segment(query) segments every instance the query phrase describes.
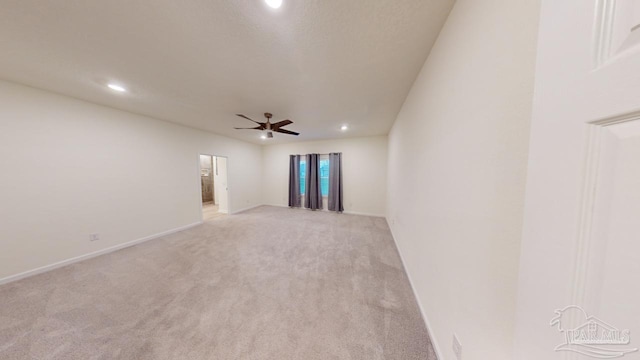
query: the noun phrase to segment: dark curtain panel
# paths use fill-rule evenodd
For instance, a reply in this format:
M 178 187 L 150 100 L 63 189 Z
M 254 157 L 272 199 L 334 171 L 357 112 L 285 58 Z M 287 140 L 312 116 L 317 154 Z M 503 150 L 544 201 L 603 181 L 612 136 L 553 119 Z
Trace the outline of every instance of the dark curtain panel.
M 306 173 L 305 196 L 305 207 L 313 210 L 322 209 L 322 197 L 320 183 L 319 158 L 319 154 L 306 154 Z
M 330 153 L 329 158 L 329 182 L 328 205 L 328 209 L 331 211 L 335 211 L 340 212 L 344 211 L 343 202 L 343 191 L 342 168 L 342 164 L 341 153 Z
M 289 207 L 301 207 L 300 180 L 300 155 L 290 155 L 290 165 L 289 188 Z

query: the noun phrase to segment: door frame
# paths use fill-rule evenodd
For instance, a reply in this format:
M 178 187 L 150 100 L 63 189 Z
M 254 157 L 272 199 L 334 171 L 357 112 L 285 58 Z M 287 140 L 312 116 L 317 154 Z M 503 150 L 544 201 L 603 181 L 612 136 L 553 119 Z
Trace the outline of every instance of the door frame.
M 227 205 L 228 209 L 226 214 L 232 214 L 231 203 L 231 185 L 229 182 L 229 157 L 225 155 L 217 155 L 200 152 L 197 157 L 197 176 L 198 184 L 197 182 L 199 198 L 198 199 L 198 206 L 200 217 L 200 222 L 204 221 L 202 202 L 202 196 L 201 173 L 200 155 L 208 156 L 212 157 L 212 160 L 216 160 L 214 158 L 222 157 L 226 159 L 227 163 Z M 214 184 L 214 198 L 215 196 L 215 182 Z

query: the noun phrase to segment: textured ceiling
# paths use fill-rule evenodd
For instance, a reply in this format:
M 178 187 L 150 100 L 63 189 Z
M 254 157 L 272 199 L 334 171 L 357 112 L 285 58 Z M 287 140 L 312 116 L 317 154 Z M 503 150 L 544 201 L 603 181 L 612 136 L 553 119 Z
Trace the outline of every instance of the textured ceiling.
M 56 92 L 96 103 L 201 129 L 256 143 L 274 143 L 341 137 L 380 135 L 388 132 L 454 1 L 444 0 L 286 0 L 280 9 L 274 10 L 266 6 L 263 0 L 112 0 L 108 1 L 80 0 L 49 1 L 35 0 L 0 0 L 0 78 Z M 295 122 L 286 129 L 301 132 L 300 138 L 275 133 L 275 139 L 261 141 L 258 131 L 232 129 L 253 124 L 233 115 L 240 112 L 261 122 L 263 112 L 273 112 L 275 121 L 288 118 Z M 109 81 L 120 82 L 131 90 L 125 94 L 115 93 L 104 86 Z M 351 129 L 343 134 L 338 128 L 347 122 Z

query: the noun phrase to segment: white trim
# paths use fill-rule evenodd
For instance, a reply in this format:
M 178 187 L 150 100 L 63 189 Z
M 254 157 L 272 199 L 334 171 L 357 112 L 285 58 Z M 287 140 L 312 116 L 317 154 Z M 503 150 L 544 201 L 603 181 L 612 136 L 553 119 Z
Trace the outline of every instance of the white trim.
M 275 204 L 264 204 L 260 206 L 269 206 L 285 208 L 291 208 L 287 205 Z M 303 207 L 302 209 L 304 209 Z
M 201 176 L 202 178 L 201 171 L 202 171 L 201 164 L 201 157 L 202 155 L 211 156 L 206 154 L 199 153 L 197 159 L 197 170 L 198 172 L 197 183 L 199 194 L 200 194 L 198 200 L 198 209 L 200 216 L 200 221 L 204 221 L 203 207 L 202 196 L 202 189 Z M 215 188 L 213 189 L 214 193 L 214 201 L 215 199 Z M 213 177 L 213 174 L 210 175 Z M 215 205 L 215 200 L 214 203 Z
M 93 252 L 75 257 L 38 268 L 13 275 L 0 279 L 0 285 L 6 284 L 12 282 L 47 272 L 75 263 L 103 255 L 129 247 L 140 244 L 147 241 L 178 232 L 197 226 L 204 222 L 200 221 L 191 224 L 169 230 L 159 233 L 134 240 L 117 245 Z
M 355 215 L 364 216 L 375 217 L 386 218 L 386 216 L 384 215 L 368 213 L 349 211 L 343 211 L 344 214 Z M 283 207 L 287 208 L 289 207 L 288 205 L 278 204 L 262 204 L 265 206 Z M 333 211 L 329 211 L 328 209 L 324 208 L 318 211 L 327 212 L 335 212 Z M 302 207 L 301 207 L 297 209 L 304 210 L 309 210 L 309 209 Z
M 259 204 L 257 205 L 255 205 L 244 208 L 233 212 L 232 215 L 238 214 L 242 212 L 243 212 L 265 205 Z
M 345 214 L 356 215 L 374 217 L 385 218 L 385 215 L 376 214 L 359 212 L 350 211 L 346 211 L 346 210 L 342 212 Z
M 405 272 L 408 278 L 417 303 L 421 313 L 427 332 L 436 354 L 437 359 L 445 359 L 442 353 L 438 344 L 435 340 L 430 323 L 423 308 L 419 297 L 413 282 L 411 275 L 408 270 L 403 256 L 399 246 L 395 237 L 393 233 L 393 229 L 390 225 L 388 218 L 387 223 L 389 227 L 396 249 L 399 255 Z

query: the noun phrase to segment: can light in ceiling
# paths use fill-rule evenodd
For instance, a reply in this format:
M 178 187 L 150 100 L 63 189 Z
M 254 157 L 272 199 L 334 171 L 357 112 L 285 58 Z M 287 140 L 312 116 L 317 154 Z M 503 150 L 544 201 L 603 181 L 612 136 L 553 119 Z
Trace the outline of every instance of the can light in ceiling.
M 277 9 L 281 7 L 283 1 L 281 0 L 265 0 L 266 4 L 272 8 Z
M 119 92 L 126 92 L 126 88 L 117 84 L 111 83 L 110 83 L 106 86 L 112 90 Z
M 344 131 L 348 130 L 348 125 L 342 125 L 341 128 L 342 131 Z
M 267 138 L 267 136 L 263 134 L 264 135 L 262 135 L 259 137 L 263 140 L 266 140 Z

